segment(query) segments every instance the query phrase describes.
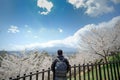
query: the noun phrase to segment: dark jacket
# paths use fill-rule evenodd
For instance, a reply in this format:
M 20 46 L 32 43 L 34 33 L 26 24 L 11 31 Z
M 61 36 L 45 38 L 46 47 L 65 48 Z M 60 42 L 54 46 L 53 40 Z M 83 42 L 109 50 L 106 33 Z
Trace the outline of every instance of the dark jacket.
M 70 69 L 70 66 L 69 61 L 65 58 L 63 57 L 65 56 L 57 56 L 57 58 L 59 58 L 61 60 L 65 59 L 63 60 L 66 62 L 67 66 L 67 73 Z M 52 72 L 55 72 L 55 68 L 56 62 L 59 60 L 55 59 L 52 63 L 51 68 Z

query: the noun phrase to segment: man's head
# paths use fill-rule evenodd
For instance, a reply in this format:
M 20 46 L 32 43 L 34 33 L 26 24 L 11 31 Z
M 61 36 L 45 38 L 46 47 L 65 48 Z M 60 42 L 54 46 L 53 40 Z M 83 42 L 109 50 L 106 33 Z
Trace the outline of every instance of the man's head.
M 63 53 L 63 52 L 60 48 L 57 52 L 57 53 L 59 56 L 64 54 Z

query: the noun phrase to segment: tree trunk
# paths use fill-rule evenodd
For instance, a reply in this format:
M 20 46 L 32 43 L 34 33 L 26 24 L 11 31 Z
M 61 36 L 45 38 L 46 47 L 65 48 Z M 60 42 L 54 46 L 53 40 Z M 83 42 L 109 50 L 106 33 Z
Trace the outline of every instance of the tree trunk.
M 106 56 L 104 56 L 105 63 L 109 62 L 108 61 Z

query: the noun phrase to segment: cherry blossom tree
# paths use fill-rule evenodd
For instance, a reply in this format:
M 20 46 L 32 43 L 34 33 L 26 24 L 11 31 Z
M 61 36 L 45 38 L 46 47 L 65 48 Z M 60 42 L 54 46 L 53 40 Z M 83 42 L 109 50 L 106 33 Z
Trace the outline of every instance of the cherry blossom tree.
M 50 67 L 52 60 L 51 62 L 51 57 L 44 52 L 33 51 L 28 54 L 25 54 L 23 51 L 24 55 L 23 53 L 21 57 L 19 56 L 9 54 L 5 54 L 7 55 L 3 58 L 1 56 L 2 60 L 0 70 L 0 78 L 3 79 L 9 79 L 7 78 L 12 77 L 14 78 L 19 75 L 19 76 L 23 76 L 23 74 L 29 74 L 30 72 L 34 72 L 33 73 L 37 71 L 41 71 L 43 69 L 48 69 L 48 67 Z
M 110 54 L 113 51 L 117 51 L 120 47 L 120 34 L 119 36 L 120 30 L 120 19 L 116 19 L 116 18 L 112 20 L 107 23 L 102 23 L 98 25 L 95 25 L 93 24 L 85 26 L 85 28 L 83 28 L 83 32 L 79 33 L 79 40 L 78 44 L 79 44 L 78 48 L 81 54 L 82 53 L 91 53 L 96 54 L 104 58 L 105 61 L 107 61 L 107 60 L 106 56 Z

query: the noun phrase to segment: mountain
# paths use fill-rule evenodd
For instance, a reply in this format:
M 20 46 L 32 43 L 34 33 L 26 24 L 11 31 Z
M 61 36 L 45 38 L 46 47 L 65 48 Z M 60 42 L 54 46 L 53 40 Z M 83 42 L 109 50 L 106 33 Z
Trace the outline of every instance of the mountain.
M 70 55 L 68 54 L 73 54 L 77 52 L 77 49 L 69 47 L 60 47 L 56 46 L 58 47 L 51 47 L 41 48 L 27 49 L 26 49 L 22 51 L 7 51 L 8 54 L 14 54 L 12 55 L 16 54 L 14 55 L 18 54 L 16 55 L 21 56 L 21 53 L 28 53 L 28 54 L 32 51 L 37 51 L 41 52 L 42 51 L 46 51 L 49 55 L 56 54 L 58 49 L 62 49 L 65 54 Z
M 73 48 L 68 47 L 70 48 L 66 47 L 49 47 L 47 48 L 42 48 L 39 50 L 44 50 L 51 54 L 53 54 L 57 52 L 57 50 L 61 49 L 62 51 L 63 49 L 63 52 L 68 54 L 71 53 L 69 54 L 77 52 L 77 49 Z

